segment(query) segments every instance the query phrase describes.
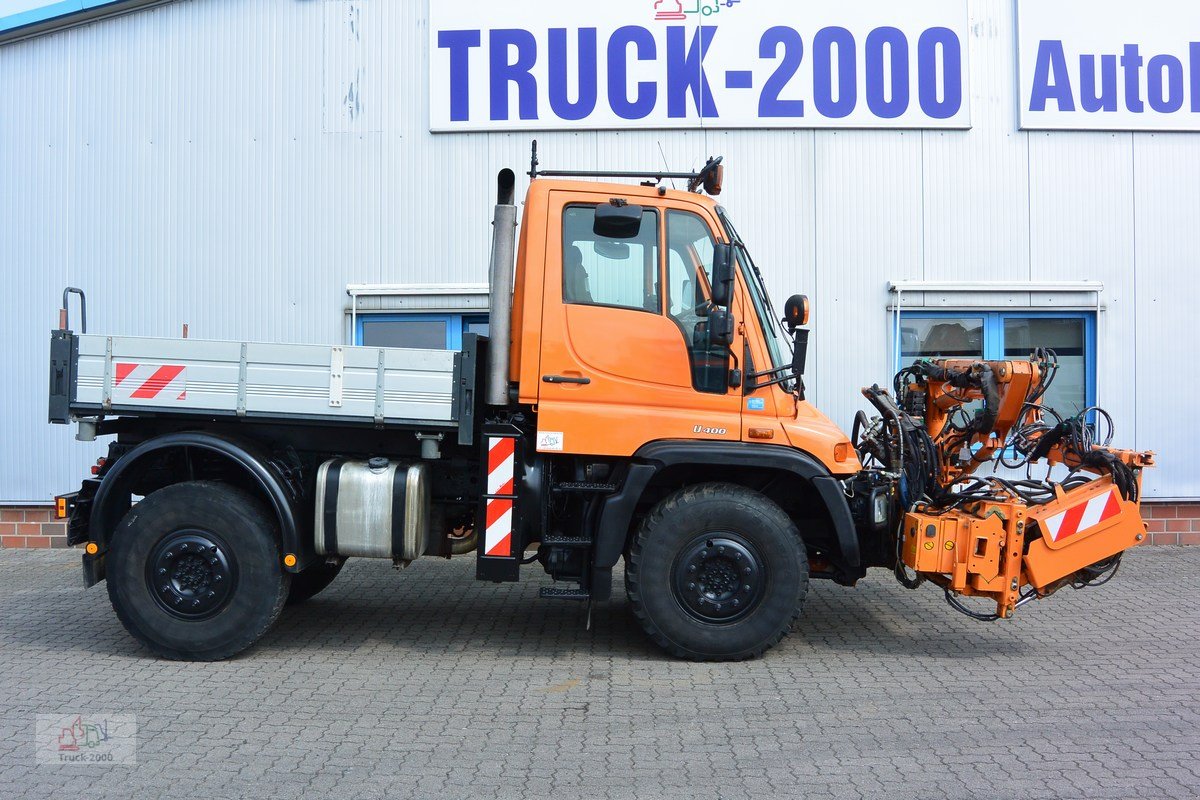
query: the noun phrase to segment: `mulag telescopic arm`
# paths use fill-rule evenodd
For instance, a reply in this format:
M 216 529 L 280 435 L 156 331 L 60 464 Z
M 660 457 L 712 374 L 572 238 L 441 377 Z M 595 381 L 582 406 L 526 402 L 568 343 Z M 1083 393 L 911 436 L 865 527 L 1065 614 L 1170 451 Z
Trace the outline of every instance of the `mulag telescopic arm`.
M 1144 541 L 1146 528 L 1140 513 L 1141 470 L 1153 465 L 1153 453 L 1111 448 L 1112 420 L 1101 408 L 1088 408 L 1069 418 L 1042 403 L 1057 371 L 1057 358 L 1051 350 L 1038 350 L 1026 361 L 920 360 L 895 375 L 893 396 L 876 386 L 862 391 L 881 416 L 856 423 L 856 446 L 864 463 L 895 475 L 900 484 L 901 522 L 896 530 L 894 568 L 904 584 L 913 587 L 925 579 L 942 587 L 951 606 L 978 619 L 1008 618 L 1024 602 L 1045 597 L 1067 584 L 1080 588 L 1105 582 L 1115 573 L 1123 551 Z M 994 615 L 969 610 L 959 596 L 984 596 L 996 602 Z M 1033 477 L 1034 464 L 1046 466 L 1042 479 Z M 1063 475 L 1049 479 L 1055 465 Z

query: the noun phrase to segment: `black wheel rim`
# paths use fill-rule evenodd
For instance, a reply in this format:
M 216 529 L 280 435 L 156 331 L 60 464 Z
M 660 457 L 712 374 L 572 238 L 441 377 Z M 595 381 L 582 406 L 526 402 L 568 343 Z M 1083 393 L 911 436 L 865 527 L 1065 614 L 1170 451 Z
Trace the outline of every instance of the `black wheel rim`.
M 147 563 L 146 579 L 148 588 L 160 607 L 176 618 L 195 620 L 211 617 L 221 611 L 232 598 L 237 578 L 237 565 L 232 553 L 221 538 L 209 532 L 196 529 L 182 529 L 168 534 L 154 548 Z
M 732 622 L 750 613 L 760 602 L 765 591 L 766 573 L 763 561 L 754 545 L 738 534 L 730 532 L 714 532 L 696 537 L 683 548 L 673 566 L 673 592 L 680 605 L 688 614 L 701 621 L 718 624 Z

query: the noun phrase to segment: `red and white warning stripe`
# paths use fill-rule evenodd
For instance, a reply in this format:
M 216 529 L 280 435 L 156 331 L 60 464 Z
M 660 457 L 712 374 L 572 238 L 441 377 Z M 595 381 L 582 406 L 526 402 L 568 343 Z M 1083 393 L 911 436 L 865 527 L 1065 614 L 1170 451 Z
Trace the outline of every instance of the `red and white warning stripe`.
M 181 401 L 186 399 L 186 368 L 180 365 L 163 365 L 128 363 L 115 363 L 113 394 L 114 399 Z
M 1052 541 L 1056 542 L 1096 526 L 1120 513 L 1120 507 L 1115 490 L 1111 490 L 1045 519 L 1042 524 Z
M 488 497 L 486 508 L 486 523 L 484 543 L 484 555 L 491 557 L 512 557 L 512 526 L 514 478 L 514 453 L 515 439 L 510 437 L 489 438 L 487 495 L 507 495 L 507 497 Z

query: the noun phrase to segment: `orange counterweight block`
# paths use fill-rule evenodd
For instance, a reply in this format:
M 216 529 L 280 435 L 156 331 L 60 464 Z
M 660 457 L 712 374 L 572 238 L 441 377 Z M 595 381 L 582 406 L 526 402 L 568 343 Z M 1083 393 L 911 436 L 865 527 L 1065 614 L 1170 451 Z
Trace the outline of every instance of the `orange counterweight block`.
M 909 512 L 904 519 L 902 557 L 904 564 L 928 580 L 961 595 L 990 597 L 997 603 L 996 616 L 1010 618 L 1023 598 L 1045 597 L 1085 570 L 1145 541 L 1145 528 L 1137 501 L 1124 500 L 1108 475 L 1068 491 L 1057 488 L 1057 499 L 1043 505 L 1029 506 L 1016 497 L 1010 502 L 979 501 L 945 513 Z M 1023 588 L 1032 585 L 1032 593 Z

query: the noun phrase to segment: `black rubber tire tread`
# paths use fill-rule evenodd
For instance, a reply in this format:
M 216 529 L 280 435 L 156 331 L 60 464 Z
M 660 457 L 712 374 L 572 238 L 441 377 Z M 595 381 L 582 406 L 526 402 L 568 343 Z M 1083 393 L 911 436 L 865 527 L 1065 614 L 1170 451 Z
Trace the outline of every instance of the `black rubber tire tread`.
M 170 485 L 150 494 L 130 509 L 115 530 L 106 560 L 108 594 L 120 621 L 135 638 L 158 656 L 175 660 L 212 661 L 226 659 L 249 648 L 273 625 L 288 598 L 291 576 L 282 568 L 277 521 L 260 502 L 241 488 L 220 482 L 195 481 Z M 147 587 L 144 575 L 146 561 L 155 544 L 167 533 L 191 525 L 214 530 L 225 540 L 238 563 L 238 582 L 230 602 L 215 616 L 201 620 L 181 620 L 160 608 Z
M 332 564 L 322 561 L 312 565 L 300 572 L 292 574 L 290 587 L 286 601 L 286 605 L 291 606 L 301 604 L 318 594 L 330 585 L 340 572 L 345 562 L 343 561 Z
M 773 502 L 754 490 L 731 483 L 705 483 L 683 488 L 660 501 L 643 520 L 628 554 L 625 573 L 626 591 L 635 615 L 650 638 L 674 657 L 695 661 L 735 661 L 757 658 L 788 635 L 799 617 L 809 584 L 808 558 L 799 531 L 789 517 Z M 685 543 L 705 529 L 732 529 L 754 543 L 767 561 L 768 579 L 767 595 L 751 614 L 724 625 L 709 625 L 690 616 L 680 607 L 671 590 L 671 564 Z

